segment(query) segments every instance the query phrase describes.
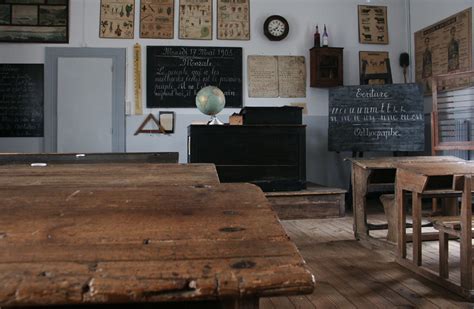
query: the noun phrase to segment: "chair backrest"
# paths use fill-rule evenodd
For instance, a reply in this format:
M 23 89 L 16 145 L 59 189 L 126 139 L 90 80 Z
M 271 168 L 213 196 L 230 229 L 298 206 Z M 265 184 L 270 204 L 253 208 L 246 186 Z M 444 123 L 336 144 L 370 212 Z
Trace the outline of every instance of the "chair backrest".
M 462 152 L 473 151 L 474 149 L 473 133 L 474 109 L 474 71 L 472 71 L 434 76 L 432 80 L 432 94 L 433 106 L 431 126 L 432 155 L 436 155 L 441 151 L 452 151 L 457 152 L 450 154 L 463 157 Z

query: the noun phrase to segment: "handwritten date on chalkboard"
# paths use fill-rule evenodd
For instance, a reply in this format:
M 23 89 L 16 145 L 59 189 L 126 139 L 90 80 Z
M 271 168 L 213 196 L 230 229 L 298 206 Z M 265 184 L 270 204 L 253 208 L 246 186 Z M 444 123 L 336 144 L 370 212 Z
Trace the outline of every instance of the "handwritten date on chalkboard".
M 43 107 L 44 103 L 43 94 L 43 64 L 0 64 L 0 137 L 43 137 Z
M 329 117 L 328 146 L 330 151 L 424 151 L 424 128 L 423 95 L 422 88 L 416 84 L 394 84 L 390 85 L 374 85 L 339 87 L 329 90 Z
M 214 47 L 191 47 L 169 46 L 147 46 L 147 108 L 166 107 L 184 107 L 195 108 L 195 97 L 198 91 L 206 86 L 217 86 L 224 92 L 226 99 L 226 107 L 242 107 L 242 48 Z

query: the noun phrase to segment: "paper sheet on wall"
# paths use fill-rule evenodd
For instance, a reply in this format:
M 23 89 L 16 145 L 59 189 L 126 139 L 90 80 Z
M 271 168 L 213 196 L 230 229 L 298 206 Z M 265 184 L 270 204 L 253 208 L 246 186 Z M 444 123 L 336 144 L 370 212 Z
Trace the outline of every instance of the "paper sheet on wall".
M 278 97 L 278 61 L 276 56 L 248 56 L 248 70 L 249 92 L 249 97 L 264 97 L 271 98 Z
M 280 97 L 285 98 L 299 98 L 306 97 L 306 73 L 305 58 L 302 56 L 279 56 L 278 59 L 279 90 Z
M 297 98 L 306 97 L 306 69 L 304 56 L 254 56 L 248 56 L 248 67 L 249 97 L 273 98 L 277 97 L 288 98 Z

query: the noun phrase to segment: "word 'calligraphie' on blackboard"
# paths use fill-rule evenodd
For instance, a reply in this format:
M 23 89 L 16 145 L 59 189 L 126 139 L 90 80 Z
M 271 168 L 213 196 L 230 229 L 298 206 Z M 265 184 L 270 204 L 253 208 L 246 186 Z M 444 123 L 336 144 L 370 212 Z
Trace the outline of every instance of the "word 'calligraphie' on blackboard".
M 415 84 L 394 84 L 390 85 L 375 85 L 353 86 L 334 88 L 329 91 L 329 118 L 328 147 L 330 151 L 420 151 L 424 150 L 424 128 L 423 95 L 422 86 Z
M 217 86 L 224 92 L 226 99 L 226 107 L 242 107 L 242 48 L 212 47 L 190 47 L 168 46 L 147 46 L 147 108 L 166 107 L 182 107 L 195 108 L 195 97 L 198 91 L 206 86 Z
M 0 64 L 0 137 L 43 137 L 43 119 L 44 115 L 43 110 L 44 101 L 43 92 L 44 85 L 43 80 L 43 64 Z

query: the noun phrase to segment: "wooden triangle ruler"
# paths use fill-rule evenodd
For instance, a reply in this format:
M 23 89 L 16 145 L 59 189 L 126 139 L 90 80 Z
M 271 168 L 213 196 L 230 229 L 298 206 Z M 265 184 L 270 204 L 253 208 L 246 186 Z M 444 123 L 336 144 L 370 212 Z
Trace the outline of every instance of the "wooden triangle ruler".
M 134 134 L 135 136 L 142 133 L 155 134 L 164 134 L 165 132 L 164 128 L 161 126 L 158 120 L 153 114 L 149 114 L 145 119 L 140 126 L 136 131 Z M 158 128 L 159 129 L 145 129 L 145 128 L 150 122 L 154 123 Z

